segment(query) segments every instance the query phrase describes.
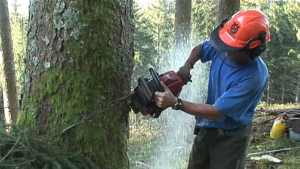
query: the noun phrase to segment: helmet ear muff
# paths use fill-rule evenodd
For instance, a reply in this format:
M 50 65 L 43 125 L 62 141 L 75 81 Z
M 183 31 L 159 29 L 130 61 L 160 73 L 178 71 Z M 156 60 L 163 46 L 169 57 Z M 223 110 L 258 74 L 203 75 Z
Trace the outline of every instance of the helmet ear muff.
M 266 41 L 267 33 L 266 31 L 262 31 L 261 33 L 260 31 L 260 35 L 258 40 L 262 41 L 261 42 L 261 43 L 262 44 L 257 47 L 253 49 L 249 49 L 249 57 L 252 59 L 254 59 L 262 54 L 266 49 Z M 249 43 L 248 43 L 249 45 L 251 44 Z

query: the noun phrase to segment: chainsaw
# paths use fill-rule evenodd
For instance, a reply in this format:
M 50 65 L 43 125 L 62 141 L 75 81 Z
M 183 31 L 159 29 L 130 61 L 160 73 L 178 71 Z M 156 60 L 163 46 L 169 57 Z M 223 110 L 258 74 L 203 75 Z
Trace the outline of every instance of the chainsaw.
M 92 119 L 95 115 L 100 113 L 106 111 L 117 104 L 124 102 L 126 102 L 126 105 L 130 107 L 132 111 L 136 114 L 140 113 L 144 116 L 148 115 L 154 118 L 158 118 L 165 109 L 159 108 L 156 104 L 154 97 L 155 91 L 164 92 L 164 89 L 161 84 L 161 80 L 170 90 L 174 96 L 178 97 L 182 90 L 184 84 L 179 75 L 177 75 L 174 71 L 170 71 L 160 74 L 159 74 L 150 66 L 149 71 L 152 78 L 149 79 L 142 76 L 138 78 L 138 85 L 134 89 L 132 93 L 126 96 L 111 102 L 107 108 L 99 112 L 92 113 L 90 114 L 80 121 L 66 128 L 60 135 L 65 135 L 67 131 L 84 122 Z

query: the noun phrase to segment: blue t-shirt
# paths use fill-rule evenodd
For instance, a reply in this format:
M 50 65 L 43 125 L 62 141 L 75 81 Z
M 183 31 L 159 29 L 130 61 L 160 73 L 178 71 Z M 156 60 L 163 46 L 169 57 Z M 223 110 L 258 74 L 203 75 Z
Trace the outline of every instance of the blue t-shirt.
M 201 45 L 201 62 L 204 63 L 208 61 L 211 61 L 208 86 L 208 92 L 206 104 L 212 105 L 222 112 L 222 116 L 212 122 L 204 118 L 197 118 L 197 127 L 202 127 L 228 129 L 232 129 L 247 125 L 252 121 L 256 108 L 262 97 L 268 80 L 268 71 L 267 67 L 260 57 L 257 58 L 247 65 L 241 66 L 228 59 L 225 52 L 218 53 L 215 48 L 211 45 L 210 41 L 206 40 Z

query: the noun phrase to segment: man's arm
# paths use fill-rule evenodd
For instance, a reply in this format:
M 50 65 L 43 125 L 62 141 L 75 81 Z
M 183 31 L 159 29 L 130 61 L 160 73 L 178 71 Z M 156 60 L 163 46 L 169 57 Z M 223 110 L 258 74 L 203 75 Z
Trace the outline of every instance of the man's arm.
M 184 65 L 185 66 L 191 69 L 192 69 L 195 64 L 199 59 L 200 61 L 200 57 L 201 45 L 200 43 L 199 45 L 195 46 L 192 50 L 190 54 L 188 59 L 186 61 Z
M 203 117 L 211 121 L 212 121 L 220 117 L 223 114 L 214 107 L 210 105 L 193 103 L 186 101 L 182 101 L 181 110 L 189 114 L 199 117 Z M 167 86 L 162 82 L 161 83 L 161 84 L 165 90 L 165 92 L 155 92 L 155 100 L 158 107 L 162 108 L 166 108 L 171 107 L 177 103 L 178 98 L 174 96 Z
M 242 115 L 246 112 L 253 103 L 261 93 L 259 93 L 264 91 L 261 88 L 261 82 L 257 81 L 258 79 L 249 78 L 237 84 L 224 93 L 220 98 L 218 98 L 214 105 L 210 105 L 193 103 L 185 101 L 182 102 L 181 109 L 184 112 L 198 117 L 202 117 L 212 121 L 218 118 L 223 114 L 224 114 L 238 121 Z M 155 92 L 155 97 L 156 103 L 158 107 L 165 108 L 172 107 L 177 101 L 177 99 L 163 82 L 161 83 L 165 90 L 165 92 Z
M 190 54 L 188 59 L 186 61 L 184 65 L 185 66 L 191 68 L 193 68 L 194 64 L 198 61 L 201 60 L 203 64 L 204 63 L 208 61 L 212 60 L 213 56 L 216 54 L 216 50 L 214 48 L 211 44 L 210 41 L 207 40 L 202 43 L 199 44 L 193 48 Z
M 206 118 L 207 120 L 212 121 L 220 117 L 223 114 L 214 107 L 210 105 L 202 104 L 198 104 L 185 101 L 182 101 L 181 110 L 191 115 L 195 115 L 194 116 Z

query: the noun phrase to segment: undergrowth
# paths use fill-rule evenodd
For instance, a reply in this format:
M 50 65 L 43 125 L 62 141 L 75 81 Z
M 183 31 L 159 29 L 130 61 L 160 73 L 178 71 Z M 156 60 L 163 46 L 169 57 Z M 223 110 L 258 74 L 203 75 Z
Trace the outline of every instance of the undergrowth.
M 56 146 L 51 143 L 35 137 L 35 138 L 28 133 L 27 130 L 19 128 L 18 126 L 10 126 L 9 132 L 4 128 L 8 128 L 3 125 L 0 129 L 0 168 L 11 169 L 95 169 L 97 168 L 91 161 L 80 154 L 81 153 L 68 152 L 61 150 Z

